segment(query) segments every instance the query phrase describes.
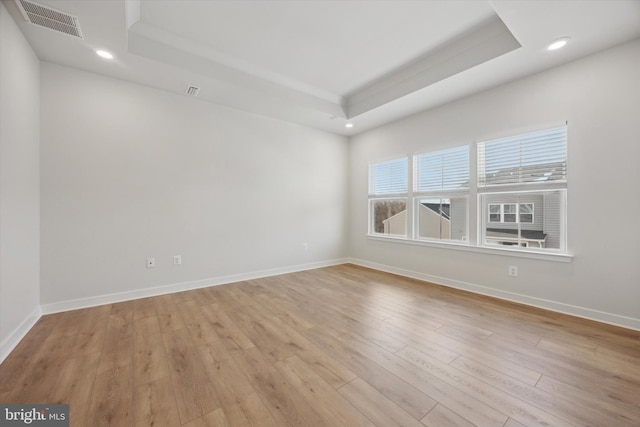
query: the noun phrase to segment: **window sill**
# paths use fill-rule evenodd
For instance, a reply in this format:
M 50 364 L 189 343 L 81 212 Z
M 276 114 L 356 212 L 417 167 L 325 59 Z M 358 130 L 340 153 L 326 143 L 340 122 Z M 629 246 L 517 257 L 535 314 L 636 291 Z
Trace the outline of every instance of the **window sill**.
M 410 245 L 436 248 L 440 249 L 453 250 L 514 257 L 521 258 L 535 259 L 549 261 L 567 263 L 572 262 L 573 255 L 567 254 L 544 252 L 539 252 L 530 250 L 520 249 L 516 250 L 512 249 L 492 248 L 476 246 L 471 246 L 463 243 L 447 242 L 434 242 L 408 239 L 403 237 L 393 236 L 366 235 L 367 239 L 371 240 Z

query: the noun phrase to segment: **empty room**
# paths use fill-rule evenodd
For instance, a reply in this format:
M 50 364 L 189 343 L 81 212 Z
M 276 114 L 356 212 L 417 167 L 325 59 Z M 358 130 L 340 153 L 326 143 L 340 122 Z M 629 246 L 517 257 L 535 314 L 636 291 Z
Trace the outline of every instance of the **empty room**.
M 145 0 L 0 0 L 0 426 L 280 426 L 430 426 L 640 426 L 640 0 L 281 1 Z

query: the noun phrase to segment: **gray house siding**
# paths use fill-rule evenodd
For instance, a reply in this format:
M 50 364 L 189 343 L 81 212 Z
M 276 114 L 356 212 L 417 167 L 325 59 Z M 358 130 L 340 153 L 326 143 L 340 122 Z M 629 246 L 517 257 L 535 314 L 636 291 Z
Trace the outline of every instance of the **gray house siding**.
M 533 223 L 521 223 L 521 230 L 538 230 L 542 231 L 544 228 L 544 205 L 543 196 L 540 194 L 525 194 L 513 195 L 498 194 L 487 196 L 487 204 L 502 203 L 534 203 L 534 219 Z M 514 229 L 518 226 L 514 223 L 507 223 L 489 222 L 489 217 L 488 212 L 485 212 L 486 218 L 485 228 L 502 229 Z
M 502 194 L 488 195 L 486 199 L 488 204 L 499 203 L 534 203 L 534 223 L 520 223 L 521 230 L 543 231 L 546 235 L 545 248 L 559 249 L 561 244 L 561 214 L 563 197 L 560 191 L 549 191 L 544 193 L 520 194 L 508 195 Z M 485 212 L 486 219 L 485 228 L 498 229 L 516 229 L 518 224 L 512 223 L 505 223 L 489 222 L 488 212 Z
M 451 240 L 459 241 L 463 240 L 468 241 L 467 220 L 467 197 L 450 198 L 450 208 L 451 230 Z
M 547 234 L 546 245 L 547 248 L 552 248 L 559 249 L 560 247 L 561 226 L 560 222 L 560 218 L 562 198 L 560 192 L 555 191 L 553 192 L 545 193 L 544 200 L 544 226 L 543 231 Z

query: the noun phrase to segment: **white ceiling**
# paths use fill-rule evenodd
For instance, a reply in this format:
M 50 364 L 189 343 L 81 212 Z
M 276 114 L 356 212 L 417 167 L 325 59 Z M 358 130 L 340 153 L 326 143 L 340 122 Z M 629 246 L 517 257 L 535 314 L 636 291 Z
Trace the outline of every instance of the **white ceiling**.
M 85 40 L 65 35 L 25 22 L 13 0 L 2 0 L 41 59 L 183 94 L 188 84 L 200 87 L 199 99 L 346 135 L 359 133 L 416 112 L 564 63 L 640 36 L 640 0 L 487 1 L 483 0 L 449 1 L 268 1 L 146 0 L 40 0 L 36 2 L 78 17 Z M 570 35 L 571 43 L 560 51 L 547 52 L 545 46 L 554 39 Z M 94 55 L 95 48 L 109 49 L 117 58 L 108 62 Z M 351 130 L 343 127 L 348 120 L 355 125 Z
M 182 1 L 179 8 L 172 2 L 149 2 L 142 5 L 141 21 L 188 39 L 203 43 L 231 60 L 241 61 L 251 68 L 256 67 L 333 94 L 344 95 L 435 48 L 473 26 L 495 14 L 487 2 L 409 2 L 398 6 L 397 2 L 291 2 L 220 2 Z

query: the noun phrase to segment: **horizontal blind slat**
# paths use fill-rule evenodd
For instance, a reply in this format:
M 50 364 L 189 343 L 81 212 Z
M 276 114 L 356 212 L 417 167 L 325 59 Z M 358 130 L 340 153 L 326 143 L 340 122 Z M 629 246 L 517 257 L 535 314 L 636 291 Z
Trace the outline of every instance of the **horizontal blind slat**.
M 486 186 L 535 182 L 542 183 L 550 181 L 566 180 L 567 144 L 567 131 L 566 126 L 478 143 L 478 185 L 482 187 Z
M 400 194 L 408 192 L 408 157 L 382 162 L 369 164 L 369 195 Z
M 417 192 L 423 192 L 462 189 L 469 187 L 469 146 L 462 146 L 449 149 L 416 155 L 415 157 L 414 180 L 414 190 Z

